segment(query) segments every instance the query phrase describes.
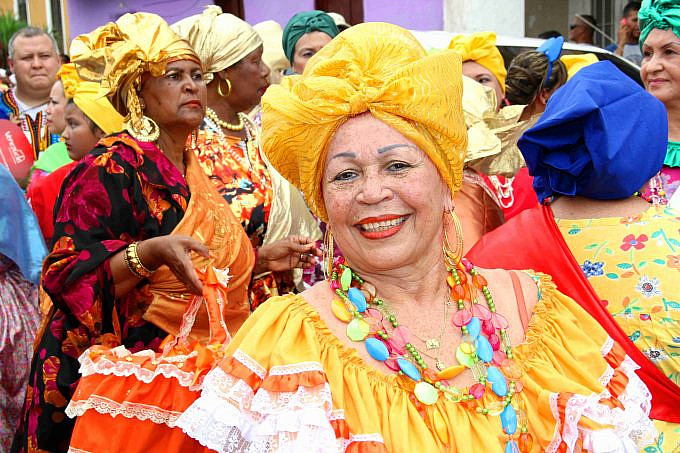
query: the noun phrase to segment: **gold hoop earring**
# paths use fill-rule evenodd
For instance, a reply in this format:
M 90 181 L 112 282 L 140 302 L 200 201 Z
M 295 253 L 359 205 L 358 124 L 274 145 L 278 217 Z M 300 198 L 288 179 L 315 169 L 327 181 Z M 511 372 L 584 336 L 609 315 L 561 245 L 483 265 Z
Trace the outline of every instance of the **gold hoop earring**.
M 190 145 L 192 150 L 196 150 L 198 146 L 198 139 L 199 129 L 197 128 L 192 131 L 191 136 Z
M 226 98 L 227 97 L 231 94 L 232 88 L 232 87 L 231 83 L 229 79 L 225 79 L 219 78 L 217 86 L 217 90 L 219 95 Z M 227 91 L 226 96 L 223 92 L 221 88 L 221 81 L 223 80 L 226 82 L 227 86 Z
M 443 251 L 446 257 L 453 260 L 456 264 L 462 259 L 464 247 L 462 225 L 454 210 L 448 211 L 454 224 L 456 235 L 456 247 L 452 249 L 448 237 L 445 225 L 444 228 L 444 238 Z
M 142 116 L 141 121 L 141 127 L 136 129 L 130 120 L 126 121 L 123 126 L 129 132 L 131 136 L 140 141 L 145 142 L 156 142 L 160 135 L 160 130 L 156 122 L 152 119 L 146 116 Z
M 322 253 L 323 269 L 324 275 L 326 279 L 330 279 L 330 277 L 333 271 L 334 249 L 334 241 L 330 226 L 326 224 L 326 230 L 324 234 L 323 249 Z

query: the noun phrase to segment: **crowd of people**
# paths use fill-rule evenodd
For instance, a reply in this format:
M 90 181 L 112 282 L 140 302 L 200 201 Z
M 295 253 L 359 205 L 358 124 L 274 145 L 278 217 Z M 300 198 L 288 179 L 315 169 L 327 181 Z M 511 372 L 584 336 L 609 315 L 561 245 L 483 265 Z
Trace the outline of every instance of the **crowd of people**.
M 17 83 L 0 98 L 0 114 L 19 125 L 32 147 L 34 162 L 29 180 L 18 180 L 0 164 L 0 452 L 290 452 L 294 451 L 401 452 L 680 452 L 680 147 L 680 5 L 671 0 L 648 0 L 627 4 L 615 52 L 632 60 L 640 56 L 642 85 L 594 54 L 562 55 L 563 36 L 551 36 L 540 46 L 505 62 L 492 31 L 453 36 L 447 48 L 426 49 L 408 30 L 385 22 L 350 25 L 341 16 L 314 10 L 296 13 L 283 28 L 272 20 L 253 26 L 213 5 L 172 25 L 152 13 L 130 13 L 74 39 L 62 65 L 55 40 L 41 28 L 22 28 L 9 40 L 9 59 Z M 579 16 L 571 40 L 594 18 Z

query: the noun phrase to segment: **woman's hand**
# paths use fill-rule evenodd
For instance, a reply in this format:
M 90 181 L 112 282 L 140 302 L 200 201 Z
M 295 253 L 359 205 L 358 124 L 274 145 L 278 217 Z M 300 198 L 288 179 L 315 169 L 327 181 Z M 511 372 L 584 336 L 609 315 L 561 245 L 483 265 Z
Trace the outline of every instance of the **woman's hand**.
M 254 272 L 256 275 L 266 271 L 279 272 L 291 270 L 295 268 L 301 268 L 306 269 L 312 267 L 316 264 L 316 258 L 322 257 L 322 251 L 315 246 L 315 241 L 307 237 L 295 235 L 262 246 L 258 250 L 258 259 L 256 263 Z
M 167 235 L 153 238 L 139 242 L 137 250 L 140 261 L 150 270 L 154 270 L 163 265 L 167 265 L 176 277 L 193 293 L 198 295 L 202 295 L 202 285 L 195 271 L 191 258 L 191 251 L 195 252 L 204 257 L 209 259 L 209 250 L 207 246 L 188 236 L 182 235 Z

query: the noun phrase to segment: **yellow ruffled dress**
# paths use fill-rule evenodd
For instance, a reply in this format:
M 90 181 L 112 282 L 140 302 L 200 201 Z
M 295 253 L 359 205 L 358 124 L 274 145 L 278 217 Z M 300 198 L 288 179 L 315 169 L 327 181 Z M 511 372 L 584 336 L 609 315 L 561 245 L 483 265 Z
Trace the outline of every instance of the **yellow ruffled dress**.
M 301 295 L 288 295 L 271 299 L 253 314 L 230 343 L 226 359 L 206 377 L 201 397 L 177 420 L 177 425 L 204 445 L 221 452 L 305 451 L 389 452 L 502 452 L 506 443 L 499 417 L 479 414 L 471 407 L 442 398 L 421 413 L 410 400 L 409 379 L 395 374 L 387 375 L 364 361 L 356 351 L 345 346 L 328 328 L 315 309 Z M 583 451 L 616 451 L 633 452 L 655 441 L 656 432 L 649 418 L 650 394 L 634 372 L 637 366 L 575 302 L 558 292 L 549 278 L 542 275 L 539 280 L 539 297 L 526 334 L 526 341 L 515 349 L 516 359 L 523 369 L 521 398 L 526 408 L 529 430 L 533 439 L 532 452 Z

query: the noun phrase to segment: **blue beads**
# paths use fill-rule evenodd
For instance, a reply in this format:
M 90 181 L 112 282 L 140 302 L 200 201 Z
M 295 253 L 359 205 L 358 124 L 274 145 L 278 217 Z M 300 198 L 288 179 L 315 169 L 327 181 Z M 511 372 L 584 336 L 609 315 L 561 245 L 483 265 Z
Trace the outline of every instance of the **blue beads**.
M 476 346 L 476 352 L 479 359 L 486 363 L 490 362 L 493 358 L 493 349 L 486 337 L 482 335 L 477 337 L 475 344 Z
M 517 444 L 514 440 L 509 440 L 506 444 L 504 451 L 504 453 L 518 453 L 520 452 L 519 448 Z
M 415 381 L 421 381 L 421 376 L 420 372 L 416 366 L 408 360 L 404 358 L 400 357 L 396 359 L 400 369 L 404 374 L 410 378 Z
M 385 361 L 389 356 L 389 352 L 386 346 L 383 342 L 376 338 L 367 338 L 365 341 L 365 346 L 370 356 L 374 359 L 381 362 Z
M 469 322 L 466 326 L 467 330 L 467 334 L 474 340 L 479 336 L 481 329 L 481 324 L 480 320 L 476 317 L 472 317 Z
M 500 417 L 503 429 L 507 435 L 511 435 L 515 433 L 517 428 L 517 414 L 514 408 L 511 404 L 508 404 L 502 412 L 501 411 Z
M 366 311 L 367 306 L 367 302 L 365 297 L 363 293 L 356 287 L 352 287 L 347 291 L 347 295 L 350 300 L 356 307 L 358 312 L 362 313 Z
M 497 367 L 493 366 L 488 366 L 487 371 L 487 379 L 492 385 L 492 391 L 498 396 L 503 397 L 507 395 L 508 389 L 507 382 L 505 377 Z

